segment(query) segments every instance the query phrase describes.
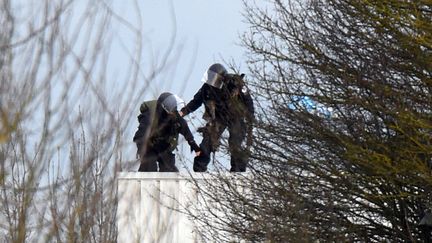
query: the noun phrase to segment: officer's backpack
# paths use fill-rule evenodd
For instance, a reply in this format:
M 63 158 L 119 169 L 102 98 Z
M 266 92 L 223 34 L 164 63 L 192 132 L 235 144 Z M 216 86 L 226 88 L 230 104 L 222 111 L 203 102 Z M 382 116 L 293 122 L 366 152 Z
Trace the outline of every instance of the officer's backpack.
M 150 134 L 156 134 L 158 133 L 159 125 L 159 118 L 157 114 L 156 115 L 157 105 L 157 100 L 149 100 L 151 101 L 146 101 L 141 104 L 140 109 L 141 114 L 148 112 L 150 117 L 151 117 L 150 121 L 151 123 L 150 127 L 151 131 Z M 163 140 L 168 141 L 170 150 L 174 150 L 177 146 L 178 138 L 178 134 L 177 132 L 173 134 L 168 134 L 171 136 L 163 137 L 155 137 L 151 136 L 152 141 L 150 141 L 151 143 L 156 144 Z M 177 122 L 174 124 L 169 124 L 172 126 L 178 126 Z M 140 123 L 143 122 L 138 119 Z

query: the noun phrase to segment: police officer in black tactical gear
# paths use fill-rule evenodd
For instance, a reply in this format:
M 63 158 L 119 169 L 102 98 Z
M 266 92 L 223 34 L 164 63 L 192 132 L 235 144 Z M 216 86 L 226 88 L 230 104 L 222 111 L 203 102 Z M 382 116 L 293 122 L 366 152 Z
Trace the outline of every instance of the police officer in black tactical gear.
M 203 139 L 200 145 L 201 150 L 201 154 L 195 157 L 193 168 L 194 172 L 205 172 L 210 161 L 210 154 L 216 151 L 221 135 L 227 127 L 229 134 L 229 150 L 231 154 L 231 172 L 245 172 L 249 153 L 248 148 L 251 143 L 252 123 L 254 115 L 253 101 L 243 79 L 245 75 L 229 74 L 223 65 L 217 63 L 210 66 L 204 75 L 203 80 L 204 84 L 194 96 L 194 98 L 180 111 L 180 115 L 184 116 L 196 110 L 204 103 L 205 109 L 204 118 L 207 122 L 206 126 L 198 130 L 203 133 Z
M 184 136 L 191 148 L 198 156 L 201 150 L 194 140 L 194 138 L 185 120 L 179 115 L 178 110 L 185 103 L 176 95 L 166 92 L 160 95 L 157 100 L 143 102 L 140 108 L 140 113 L 138 117 L 139 126 L 133 139 L 137 146 L 137 155 L 139 156 L 141 163 L 138 171 L 158 171 L 158 167 L 157 162 L 159 162 L 159 172 L 178 172 L 175 162 L 175 156 L 173 151 L 177 146 L 178 134 L 180 133 Z

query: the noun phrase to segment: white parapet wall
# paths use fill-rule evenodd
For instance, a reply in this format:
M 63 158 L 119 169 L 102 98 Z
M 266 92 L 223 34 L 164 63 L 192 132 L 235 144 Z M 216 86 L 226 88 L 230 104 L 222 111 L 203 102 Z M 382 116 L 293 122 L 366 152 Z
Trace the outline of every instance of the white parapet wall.
M 184 212 L 198 202 L 199 192 L 195 184 L 208 179 L 208 174 L 202 173 L 181 173 L 159 172 L 120 172 L 118 175 L 118 201 L 117 216 L 118 238 L 118 243 L 145 242 L 166 242 L 173 243 L 202 242 L 193 220 Z

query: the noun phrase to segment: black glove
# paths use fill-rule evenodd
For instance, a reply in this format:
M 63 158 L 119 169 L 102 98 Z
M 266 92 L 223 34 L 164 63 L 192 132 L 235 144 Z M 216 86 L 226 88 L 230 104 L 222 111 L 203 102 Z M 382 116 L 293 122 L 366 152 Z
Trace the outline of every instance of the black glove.
M 200 147 L 197 145 L 195 141 L 190 141 L 189 144 L 191 149 L 191 153 L 193 151 L 197 152 L 201 151 Z

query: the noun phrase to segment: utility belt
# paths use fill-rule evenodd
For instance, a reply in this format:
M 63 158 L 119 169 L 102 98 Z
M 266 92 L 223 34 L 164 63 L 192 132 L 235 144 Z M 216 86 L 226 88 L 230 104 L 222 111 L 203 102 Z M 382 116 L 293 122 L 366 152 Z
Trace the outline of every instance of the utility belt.
M 138 154 L 141 154 L 141 152 L 150 150 L 158 152 L 170 151 L 174 151 L 177 147 L 178 141 L 178 135 L 176 136 L 172 136 L 167 138 L 159 137 L 152 137 L 145 141 L 144 137 L 141 138 L 136 140 L 135 142 L 137 145 L 138 150 Z
M 166 150 L 172 151 L 176 149 L 178 144 L 178 135 L 174 136 L 166 137 L 159 137 L 151 138 L 150 141 L 149 147 L 156 150 L 160 152 L 162 152 Z

